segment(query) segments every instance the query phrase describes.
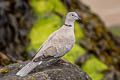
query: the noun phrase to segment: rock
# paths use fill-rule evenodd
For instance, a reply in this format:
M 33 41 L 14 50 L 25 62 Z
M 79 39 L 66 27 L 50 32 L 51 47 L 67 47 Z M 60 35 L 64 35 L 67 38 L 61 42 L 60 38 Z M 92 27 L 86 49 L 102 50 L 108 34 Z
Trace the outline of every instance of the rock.
M 20 63 L 12 64 L 2 68 L 0 68 L 0 80 L 91 80 L 91 78 L 77 66 L 70 63 L 61 63 L 55 62 L 57 63 L 51 64 L 51 65 L 47 63 L 43 65 L 41 65 L 37 67 L 30 73 L 26 76 L 24 77 L 20 77 L 15 75 L 17 71 L 18 73 L 19 69 L 23 67 L 27 62 L 24 62 Z

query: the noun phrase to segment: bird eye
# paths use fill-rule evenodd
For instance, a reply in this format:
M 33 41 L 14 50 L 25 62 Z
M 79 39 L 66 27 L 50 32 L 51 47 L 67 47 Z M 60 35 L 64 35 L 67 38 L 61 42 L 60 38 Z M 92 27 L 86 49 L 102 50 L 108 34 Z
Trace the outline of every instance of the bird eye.
M 74 16 L 73 13 L 72 16 Z

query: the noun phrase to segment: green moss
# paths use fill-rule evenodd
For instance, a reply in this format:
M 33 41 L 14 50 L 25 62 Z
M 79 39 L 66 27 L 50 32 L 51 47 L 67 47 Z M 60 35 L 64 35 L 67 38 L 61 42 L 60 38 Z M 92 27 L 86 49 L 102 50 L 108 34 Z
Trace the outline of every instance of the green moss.
M 119 37 L 120 31 L 120 27 L 113 27 L 111 28 L 108 29 L 115 35 L 118 35 Z
M 87 61 L 83 66 L 82 64 L 82 69 L 89 74 L 89 75 L 92 79 L 93 80 L 102 80 L 102 78 L 104 75 L 104 74 L 100 72 L 108 68 L 107 67 L 107 66 L 97 59 L 98 58 L 92 57 L 91 59 Z
M 58 28 L 58 27 L 55 26 L 60 26 L 61 19 L 57 16 L 55 14 L 51 14 L 51 16 L 50 17 L 46 19 L 47 18 L 42 18 L 36 23 L 32 29 L 32 31 L 31 31 L 29 36 L 31 40 L 31 44 L 29 48 L 29 51 L 31 48 L 35 48 L 37 50 L 47 38 L 50 34 Z
M 66 7 L 65 9 L 64 7 L 60 0 L 32 0 L 32 4 L 31 2 L 33 9 L 34 7 L 34 10 L 35 12 L 40 14 L 43 15 L 44 15 L 44 13 L 48 12 L 48 13 L 52 11 L 55 11 L 60 13 L 64 15 L 65 15 L 67 11 Z
M 76 43 L 79 43 L 80 39 L 84 37 L 84 34 L 82 30 L 78 24 L 79 23 L 75 22 L 75 28 L 74 26 L 75 30 L 73 31 L 75 31 Z M 80 47 L 80 46 L 79 45 L 79 47 Z
M 77 58 L 82 55 L 85 51 L 85 50 L 76 44 L 75 44 L 71 51 L 64 56 L 63 59 L 64 59 L 72 63 L 74 63 Z

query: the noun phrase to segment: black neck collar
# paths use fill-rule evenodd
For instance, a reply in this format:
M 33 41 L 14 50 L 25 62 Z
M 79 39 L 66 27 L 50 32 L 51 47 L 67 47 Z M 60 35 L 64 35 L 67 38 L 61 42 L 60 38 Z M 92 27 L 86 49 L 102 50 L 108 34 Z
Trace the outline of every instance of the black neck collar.
M 72 27 L 72 25 L 64 24 L 65 26 Z

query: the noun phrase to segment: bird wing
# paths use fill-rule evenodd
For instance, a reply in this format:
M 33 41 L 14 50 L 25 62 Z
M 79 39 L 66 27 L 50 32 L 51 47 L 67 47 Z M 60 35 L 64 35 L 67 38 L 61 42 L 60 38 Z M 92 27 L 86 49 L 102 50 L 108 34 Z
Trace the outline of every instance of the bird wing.
M 57 34 L 58 30 L 54 32 L 48 37 L 48 38 L 42 45 L 37 52 L 37 53 L 33 59 L 34 62 L 37 62 L 42 60 L 46 60 L 50 59 L 54 57 L 52 54 L 53 52 L 56 53 L 57 53 L 57 51 L 55 47 L 50 44 L 53 38 L 57 36 L 54 36 Z M 45 55 L 45 54 L 49 52 L 49 55 Z

